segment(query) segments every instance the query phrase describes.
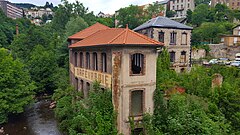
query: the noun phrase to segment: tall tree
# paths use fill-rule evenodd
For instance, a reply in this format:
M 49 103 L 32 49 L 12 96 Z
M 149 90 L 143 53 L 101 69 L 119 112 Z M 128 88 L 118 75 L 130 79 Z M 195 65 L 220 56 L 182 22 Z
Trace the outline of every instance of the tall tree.
M 24 106 L 25 106 L 30 103 L 33 99 L 34 92 L 32 91 L 36 88 L 35 87 L 32 81 L 31 81 L 29 73 L 26 70 L 23 63 L 22 63 L 18 60 L 14 60 L 10 53 L 11 52 L 5 49 L 1 48 L 0 49 L 0 100 L 0 124 L 5 122 L 7 121 L 7 117 L 9 114 L 20 113 L 24 111 Z
M 162 12 L 166 10 L 165 9 L 163 5 L 159 4 L 159 2 L 153 2 L 152 5 L 151 3 L 147 9 L 147 13 L 148 11 L 149 18 L 157 16 L 161 13 L 164 13 Z

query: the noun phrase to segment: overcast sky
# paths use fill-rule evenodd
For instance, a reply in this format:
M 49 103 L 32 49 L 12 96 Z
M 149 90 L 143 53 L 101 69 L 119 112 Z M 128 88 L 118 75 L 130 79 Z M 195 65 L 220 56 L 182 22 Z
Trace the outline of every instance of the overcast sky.
M 98 14 L 101 10 L 104 13 L 108 13 L 113 14 L 114 12 L 122 7 L 126 7 L 131 4 L 136 5 L 143 5 L 149 3 L 151 3 L 156 1 L 158 0 L 78 0 L 83 3 L 85 7 L 88 7 L 90 11 L 94 11 L 94 14 Z M 31 3 L 36 5 L 39 6 L 45 5 L 46 1 L 44 0 L 7 0 L 13 3 Z M 61 0 L 48 0 L 49 3 L 53 3 L 54 5 L 55 6 L 59 4 L 61 4 Z M 74 2 L 77 0 L 67 0 L 70 2 Z M 161 1 L 163 0 L 159 0 L 157 1 Z

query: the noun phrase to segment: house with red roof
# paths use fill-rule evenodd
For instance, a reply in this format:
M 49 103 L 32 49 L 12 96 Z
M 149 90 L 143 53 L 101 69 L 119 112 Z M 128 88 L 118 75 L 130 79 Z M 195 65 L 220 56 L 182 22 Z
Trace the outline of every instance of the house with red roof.
M 117 112 L 117 126 L 119 133 L 126 135 L 131 135 L 129 117 L 133 118 L 136 126 L 133 133 L 137 134 L 143 131 L 141 123 L 144 112 L 153 113 L 153 94 L 156 87 L 156 63 L 158 55 L 157 50 L 163 48 L 163 43 L 159 42 L 126 28 L 109 28 L 98 23 L 69 37 L 68 41 L 72 44 L 69 45 L 70 67 L 70 79 L 71 83 L 77 90 L 82 92 L 86 99 L 94 81 L 99 81 L 102 89 L 110 89 L 112 92 L 112 99 L 115 111 Z

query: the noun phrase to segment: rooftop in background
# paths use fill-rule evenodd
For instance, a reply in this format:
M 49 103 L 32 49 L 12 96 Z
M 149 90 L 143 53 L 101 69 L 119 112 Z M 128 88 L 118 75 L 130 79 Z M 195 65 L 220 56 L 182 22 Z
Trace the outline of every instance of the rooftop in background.
M 157 17 L 152 19 L 148 21 L 134 29 L 134 31 L 136 31 L 151 27 L 169 28 L 181 29 L 185 29 L 192 30 L 193 28 L 189 26 L 183 24 L 172 20 L 166 17 L 159 16 Z
M 110 29 L 101 30 L 84 39 L 83 40 L 69 46 L 69 48 L 79 47 L 98 46 L 115 45 L 119 45 L 119 46 L 123 45 L 146 46 L 159 46 L 163 45 L 163 43 L 156 41 L 145 36 L 135 32 L 127 28 L 108 28 Z
M 97 23 L 93 25 L 75 34 L 67 38 L 70 39 L 83 39 L 99 31 L 100 30 L 108 29 L 110 28 L 102 24 L 98 23 Z

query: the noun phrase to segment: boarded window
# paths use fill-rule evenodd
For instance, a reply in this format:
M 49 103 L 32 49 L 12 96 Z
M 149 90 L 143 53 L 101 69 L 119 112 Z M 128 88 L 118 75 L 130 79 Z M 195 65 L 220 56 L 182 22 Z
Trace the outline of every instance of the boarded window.
M 107 58 L 106 53 L 102 53 L 102 72 L 107 72 Z
M 80 53 L 80 57 L 79 55 L 80 61 L 80 67 L 83 68 L 84 61 L 83 57 L 83 53 L 81 51 Z
M 165 43 L 164 42 L 164 32 L 160 31 L 162 32 L 159 32 L 159 42 Z
M 181 40 L 182 40 L 181 44 L 183 45 L 187 45 L 187 33 L 182 33 L 182 37 Z
M 183 51 L 182 50 L 181 54 L 180 58 L 181 56 L 180 61 L 181 63 L 185 63 L 186 61 L 186 53 L 187 52 Z
M 131 94 L 131 114 L 129 115 L 134 116 L 138 116 L 143 114 L 143 91 L 141 90 L 135 90 L 137 91 L 132 91 Z
M 131 55 L 131 73 L 134 74 L 143 74 L 144 62 L 144 55 L 139 53 L 138 53 Z
M 93 54 L 93 70 L 98 70 L 98 60 L 97 53 L 95 51 Z
M 176 38 L 177 34 L 176 32 L 171 32 L 170 35 L 170 45 L 176 45 L 176 40 L 177 36 Z
M 175 52 L 171 52 L 169 53 L 170 55 L 170 62 L 175 62 Z
M 86 68 L 89 69 L 90 69 L 90 55 L 87 51 L 86 56 Z

